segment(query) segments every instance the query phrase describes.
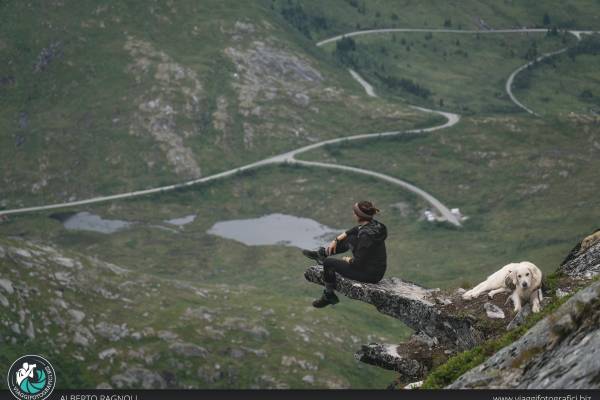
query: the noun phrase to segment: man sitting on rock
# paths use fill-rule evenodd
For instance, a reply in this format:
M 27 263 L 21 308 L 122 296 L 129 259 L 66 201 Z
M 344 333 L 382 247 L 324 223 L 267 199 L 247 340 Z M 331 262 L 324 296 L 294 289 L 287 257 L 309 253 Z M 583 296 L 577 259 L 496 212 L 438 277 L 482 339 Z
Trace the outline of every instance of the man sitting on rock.
M 301 251 L 305 256 L 323 264 L 325 288 L 322 297 L 312 303 L 314 307 L 319 308 L 338 303 L 339 299 L 334 292 L 336 285 L 336 272 L 345 277 L 363 282 L 375 283 L 380 281 L 385 274 L 387 257 L 386 253 L 385 240 L 387 236 L 387 227 L 372 217 L 380 211 L 370 201 L 361 201 L 353 205 L 353 214 L 359 224 L 337 236 L 326 248 L 322 247 L 315 251 L 307 250 Z M 346 256 L 339 259 L 331 256 L 345 252 L 351 248 L 353 257 Z

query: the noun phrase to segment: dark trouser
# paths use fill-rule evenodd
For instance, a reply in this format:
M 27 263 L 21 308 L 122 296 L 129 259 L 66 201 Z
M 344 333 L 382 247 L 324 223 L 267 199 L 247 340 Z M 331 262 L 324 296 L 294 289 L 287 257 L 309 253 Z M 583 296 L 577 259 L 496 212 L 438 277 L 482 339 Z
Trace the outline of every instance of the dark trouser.
M 382 279 L 385 272 L 385 268 L 373 269 L 363 265 L 359 265 L 348 263 L 347 261 L 329 256 L 323 261 L 324 273 L 324 279 L 326 290 L 331 291 L 335 289 L 335 283 L 336 279 L 335 274 L 336 272 L 344 277 L 362 282 L 373 283 L 379 282 Z M 351 249 L 356 242 L 357 238 L 355 235 L 351 235 L 337 244 L 335 254 L 343 253 Z

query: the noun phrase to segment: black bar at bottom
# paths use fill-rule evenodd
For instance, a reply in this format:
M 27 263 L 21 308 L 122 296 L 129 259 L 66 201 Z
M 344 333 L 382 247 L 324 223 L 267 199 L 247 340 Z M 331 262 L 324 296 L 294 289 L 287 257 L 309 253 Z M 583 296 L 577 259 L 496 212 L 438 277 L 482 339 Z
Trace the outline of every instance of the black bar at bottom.
M 412 399 L 421 400 L 452 399 L 471 400 L 600 400 L 600 389 L 592 390 L 576 390 L 563 389 L 559 390 L 392 390 L 267 390 L 55 390 L 49 398 L 53 400 L 120 400 L 191 399 L 233 399 L 282 400 L 317 400 L 321 399 L 336 400 L 350 400 L 354 399 L 369 400 L 381 399 L 408 400 Z M 8 390 L 0 390 L 0 400 L 15 399 Z

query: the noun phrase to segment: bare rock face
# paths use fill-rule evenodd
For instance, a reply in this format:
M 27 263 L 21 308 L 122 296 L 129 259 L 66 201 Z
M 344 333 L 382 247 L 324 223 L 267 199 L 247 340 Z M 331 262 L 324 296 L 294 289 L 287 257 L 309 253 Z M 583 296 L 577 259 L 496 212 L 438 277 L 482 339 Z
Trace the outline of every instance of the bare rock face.
M 596 282 L 572 297 L 556 311 L 538 323 L 517 341 L 502 349 L 484 363 L 464 374 L 447 388 L 453 389 L 466 388 L 479 388 L 560 389 L 558 388 L 581 389 L 599 388 L 600 384 L 600 357 L 598 353 L 600 346 L 600 282 Z
M 483 339 L 483 335 L 474 326 L 472 318 L 449 310 L 445 307 L 453 301 L 437 289 L 428 289 L 413 283 L 397 278 L 386 278 L 376 284 L 363 283 L 342 277 L 338 275 L 336 281 L 336 290 L 348 297 L 374 305 L 379 312 L 389 315 L 400 320 L 417 332 L 423 332 L 430 337 L 434 337 L 441 343 L 450 348 L 463 349 L 471 348 Z M 319 266 L 311 266 L 305 272 L 305 277 L 308 281 L 323 285 L 323 269 Z
M 567 275 L 577 278 L 592 278 L 600 274 L 600 240 L 593 243 L 586 249 L 580 244 L 573 249 L 565 261 L 560 267 L 559 270 Z M 593 235 L 590 235 L 587 239 Z M 598 234 L 598 240 L 600 238 Z
M 124 49 L 129 52 L 134 62 L 128 66 L 128 71 L 135 76 L 136 82 L 152 82 L 150 88 L 142 95 L 134 100 L 138 106 L 129 128 L 130 134 L 140 136 L 150 136 L 157 144 L 166 157 L 167 161 L 178 175 L 189 178 L 197 178 L 201 176 L 201 170 L 192 148 L 187 145 L 187 138 L 194 135 L 194 121 L 200 110 L 200 103 L 204 95 L 204 89 L 195 71 L 178 63 L 163 51 L 154 47 L 152 43 L 128 36 Z M 149 168 L 154 165 L 154 160 L 147 160 Z

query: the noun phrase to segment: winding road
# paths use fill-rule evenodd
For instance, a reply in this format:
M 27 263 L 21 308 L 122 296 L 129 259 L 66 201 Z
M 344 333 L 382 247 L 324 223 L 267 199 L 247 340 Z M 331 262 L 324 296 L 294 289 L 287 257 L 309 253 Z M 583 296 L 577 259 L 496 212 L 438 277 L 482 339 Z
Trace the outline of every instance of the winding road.
M 463 34 L 488 34 L 523 33 L 545 33 L 549 30 L 545 28 L 530 28 L 508 29 L 478 30 L 439 29 L 407 28 L 383 28 L 381 29 L 363 30 L 351 32 L 339 35 L 320 41 L 315 45 L 320 46 L 337 41 L 343 38 L 348 37 L 386 33 L 419 33 L 440 33 Z M 579 40 L 581 35 L 582 34 L 588 34 L 597 33 L 597 31 L 585 30 L 568 30 L 569 33 L 575 35 Z
M 176 184 L 106 196 L 101 196 L 83 200 L 0 211 L 0 216 L 15 214 L 20 214 L 93 204 L 154 194 L 167 192 L 232 176 L 241 172 L 269 165 L 280 164 L 293 164 L 302 166 L 334 169 L 361 174 L 374 177 L 401 187 L 414 193 L 421 197 L 433 207 L 450 223 L 457 226 L 461 225 L 457 217 L 440 201 L 426 191 L 400 179 L 374 171 L 349 166 L 301 160 L 297 160 L 295 156 L 304 152 L 328 145 L 350 141 L 386 137 L 412 133 L 427 133 L 448 128 L 458 123 L 461 119 L 458 114 L 412 106 L 414 109 L 443 116 L 447 121 L 443 124 L 426 128 L 401 131 L 394 131 L 366 134 L 362 134 L 322 141 L 236 168 L 205 177 Z M 469 34 L 526 33 L 547 32 L 547 29 L 509 29 L 478 31 L 474 30 L 431 29 L 391 28 L 350 32 L 320 41 L 315 45 L 319 46 L 337 41 L 345 37 L 396 32 L 411 32 Z M 535 62 L 551 56 L 559 54 L 568 49 L 564 48 L 551 53 L 547 53 L 513 71 L 506 82 L 506 90 L 512 101 L 518 106 L 531 114 L 536 114 L 517 100 L 511 90 L 514 79 L 517 74 Z M 350 69 L 351 76 L 364 88 L 367 96 L 376 97 L 373 87 L 358 74 Z M 581 34 L 590 34 L 598 31 L 578 31 L 572 30 L 568 32 L 580 39 Z
M 514 79 L 518 73 L 519 73 L 530 66 L 546 58 L 556 55 L 560 54 L 569 49 L 566 47 L 556 51 L 543 54 L 535 59 L 535 60 L 527 63 L 519 67 L 512 72 L 506 82 L 505 89 L 511 100 L 515 104 L 530 114 L 538 116 L 535 112 L 521 103 L 514 95 L 512 91 L 512 87 Z M 580 36 L 577 36 L 579 41 Z
M 533 28 L 511 29 L 477 30 L 438 29 L 404 28 L 385 28 L 378 29 L 355 31 L 332 37 L 318 42 L 316 46 L 322 46 L 326 44 L 335 42 L 347 37 L 391 33 L 438 33 L 461 34 L 494 34 L 523 33 L 546 33 L 549 29 Z M 566 47 L 556 51 L 545 53 L 538 57 L 534 60 L 523 65 L 514 70 L 509 76 L 506 82 L 505 89 L 510 98 L 513 103 L 525 111 L 533 115 L 537 115 L 536 113 L 521 103 L 514 95 L 512 91 L 512 86 L 516 75 L 528 67 L 546 58 L 560 54 L 569 49 Z M 370 97 L 373 88 L 364 79 L 357 75 L 355 71 L 350 70 L 353 77 L 362 84 Z M 587 30 L 567 30 L 568 33 L 574 35 L 579 40 L 581 40 L 581 35 L 599 33 L 599 31 Z M 368 87 L 363 84 L 367 83 Z

